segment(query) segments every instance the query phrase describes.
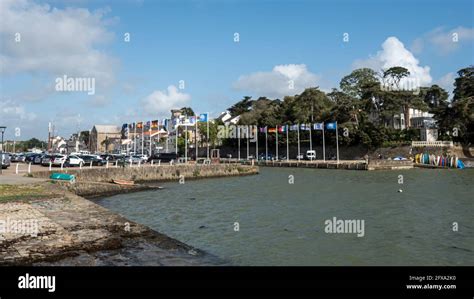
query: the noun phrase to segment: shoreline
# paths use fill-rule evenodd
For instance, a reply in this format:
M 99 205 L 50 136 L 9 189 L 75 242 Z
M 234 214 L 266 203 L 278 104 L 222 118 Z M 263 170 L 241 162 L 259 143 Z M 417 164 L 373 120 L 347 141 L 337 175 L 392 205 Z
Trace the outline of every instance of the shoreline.
M 157 182 L 177 179 L 182 175 L 187 179 L 195 179 L 258 174 L 258 167 L 220 165 L 216 167 L 199 167 L 201 171 L 196 173 L 196 167 L 171 166 L 166 168 L 117 169 L 88 169 L 78 170 L 79 174 L 75 183 L 46 180 L 42 182 L 20 185 L 0 185 L 0 219 L 7 219 L 11 222 L 33 219 L 39 222 L 38 229 L 35 235 L 7 231 L 0 231 L 0 265 L 12 266 L 27 265 L 98 266 L 127 265 L 144 266 L 166 266 L 227 265 L 226 261 L 145 226 L 130 220 L 95 203 L 88 199 L 124 193 L 157 189 L 149 185 L 123 186 L 105 182 L 108 178 L 106 171 L 113 175 L 143 175 L 136 181 L 145 182 Z M 33 173 L 33 177 L 49 177 L 50 171 L 43 173 Z M 85 176 L 90 178 L 96 176 L 94 181 L 84 181 Z M 166 170 L 172 170 L 167 177 L 163 175 Z M 162 179 L 155 179 L 158 174 Z
M 20 233 L 3 233 L 0 242 L 0 265 L 7 266 L 32 265 L 76 265 L 80 266 L 107 265 L 216 265 L 225 264 L 221 260 L 199 249 L 193 247 L 143 225 L 139 224 L 109 210 L 91 201 L 74 194 L 62 186 L 46 182 L 26 187 L 33 189 L 32 199 L 7 201 L 2 203 L 1 218 L 5 218 L 11 223 L 34 219 L 39 223 L 37 232 L 33 235 L 24 231 Z

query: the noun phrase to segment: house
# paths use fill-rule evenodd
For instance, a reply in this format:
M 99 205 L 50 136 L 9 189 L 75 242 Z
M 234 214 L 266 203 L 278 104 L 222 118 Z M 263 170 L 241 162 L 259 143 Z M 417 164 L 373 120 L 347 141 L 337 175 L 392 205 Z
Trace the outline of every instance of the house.
M 74 134 L 72 134 L 70 138 L 66 141 L 67 143 L 67 151 L 68 153 L 77 152 L 84 150 L 87 150 L 87 145 L 77 136 L 80 136 L 76 133 Z
M 51 146 L 52 152 L 57 153 L 63 154 L 67 153 L 67 141 L 63 138 L 59 136 L 55 136 L 55 137 L 51 139 Z
M 216 120 L 221 121 L 224 123 L 225 123 L 231 119 L 232 119 L 232 116 L 229 111 L 224 111 L 226 112 L 222 112 L 219 117 L 216 118 Z
M 231 124 L 235 125 L 238 124 L 238 123 L 240 119 L 240 115 L 233 117 L 230 119 L 224 122 L 226 124 Z
M 401 108 L 399 113 L 395 114 L 390 118 L 386 118 L 382 120 L 382 124 L 386 127 L 392 127 L 390 128 L 401 130 L 409 128 L 420 128 L 425 121 L 427 122 L 434 123 L 433 114 L 428 113 L 428 112 L 413 108 L 409 108 L 407 115 L 408 119 L 404 119 L 406 118 L 405 114 Z M 372 111 L 369 116 L 372 122 L 379 123 L 380 121 L 379 115 L 377 111 Z
M 438 135 L 438 131 L 435 119 L 430 115 L 428 114 L 423 114 L 423 116 L 412 117 L 411 120 L 411 128 L 415 128 L 420 130 L 420 140 L 423 141 L 432 142 L 437 141 Z
M 120 144 L 121 134 L 121 129 L 119 126 L 111 125 L 94 125 L 90 133 L 90 141 L 89 148 L 90 152 L 107 152 L 116 150 L 117 144 Z

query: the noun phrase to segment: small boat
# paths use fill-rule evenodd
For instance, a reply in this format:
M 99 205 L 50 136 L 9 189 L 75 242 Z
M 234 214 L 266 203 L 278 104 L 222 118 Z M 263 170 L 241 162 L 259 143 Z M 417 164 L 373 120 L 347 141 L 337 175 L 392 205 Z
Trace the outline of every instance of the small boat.
M 113 179 L 112 182 L 119 185 L 133 185 L 135 184 L 134 181 L 124 180 L 117 179 Z
M 50 175 L 50 179 L 57 180 L 61 180 L 74 182 L 76 178 L 75 177 L 74 175 L 63 173 L 53 173 Z

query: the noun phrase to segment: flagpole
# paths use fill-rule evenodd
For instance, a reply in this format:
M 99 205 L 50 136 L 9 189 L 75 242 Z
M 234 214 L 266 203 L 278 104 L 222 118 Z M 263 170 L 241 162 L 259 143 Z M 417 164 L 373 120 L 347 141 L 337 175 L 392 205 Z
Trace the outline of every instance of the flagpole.
M 258 137 L 259 129 L 260 128 L 256 127 L 256 156 L 255 158 L 258 163 Z
M 141 155 L 145 154 L 144 153 L 144 125 L 142 121 L 142 135 L 141 133 L 142 137 L 141 151 Z
M 250 134 L 249 129 L 249 128 L 247 125 L 246 129 L 247 135 L 247 160 L 249 160 L 249 132 Z
M 237 126 L 237 130 L 238 146 L 238 161 L 240 161 L 240 153 L 241 155 L 240 150 L 240 128 L 241 127 Z
M 195 117 L 195 138 L 196 154 L 196 161 L 197 163 L 198 155 L 198 144 L 197 137 L 198 127 L 197 114 Z
M 169 150 L 169 140 L 170 132 L 169 127 L 169 123 L 165 118 L 166 124 L 166 129 L 167 133 L 166 142 L 166 151 L 168 154 Z M 158 127 L 159 129 L 159 126 Z
M 335 122 L 336 124 L 336 140 L 337 156 L 337 162 L 339 165 L 339 156 L 338 141 L 338 132 L 337 121 Z
M 179 124 L 176 125 L 175 134 L 175 149 L 177 157 L 178 155 L 178 138 L 179 128 Z
M 286 126 L 286 133 L 287 149 L 287 154 L 286 152 L 287 159 L 287 163 L 289 160 L 289 142 L 288 133 L 289 135 L 288 130 L 289 132 L 288 123 Z
M 152 126 L 153 120 L 150 121 L 149 131 L 150 139 L 149 137 L 150 143 L 150 147 L 149 156 L 153 155 L 152 154 Z
M 210 152 L 209 149 L 209 142 L 210 144 L 209 135 L 209 112 L 206 113 L 207 130 L 207 159 L 209 159 Z
M 136 156 L 136 139 L 137 141 L 136 134 L 136 123 L 134 123 L 134 153 Z
M 276 125 L 276 156 L 275 158 L 278 162 L 278 125 Z
M 300 125 L 298 122 L 297 133 L 298 149 L 298 156 L 297 158 L 299 162 L 300 159 Z
M 313 124 L 310 124 L 310 125 L 309 129 L 310 128 L 309 132 L 310 142 L 310 150 L 312 150 L 312 131 L 311 133 Z
M 325 124 L 323 121 L 323 132 L 322 130 L 323 134 L 323 160 L 325 163 L 326 158 L 325 160 L 325 132 L 324 130 Z
M 185 162 L 187 165 L 187 123 L 188 119 L 186 114 L 185 119 Z
M 265 130 L 265 149 L 266 153 L 265 160 L 268 160 L 268 128 L 266 125 Z

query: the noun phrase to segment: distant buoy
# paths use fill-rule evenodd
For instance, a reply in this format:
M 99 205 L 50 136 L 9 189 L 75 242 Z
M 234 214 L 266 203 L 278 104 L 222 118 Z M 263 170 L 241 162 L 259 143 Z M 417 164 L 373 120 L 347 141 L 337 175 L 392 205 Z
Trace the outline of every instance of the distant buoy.
M 401 193 L 404 191 L 401 189 L 399 189 L 398 192 Z

